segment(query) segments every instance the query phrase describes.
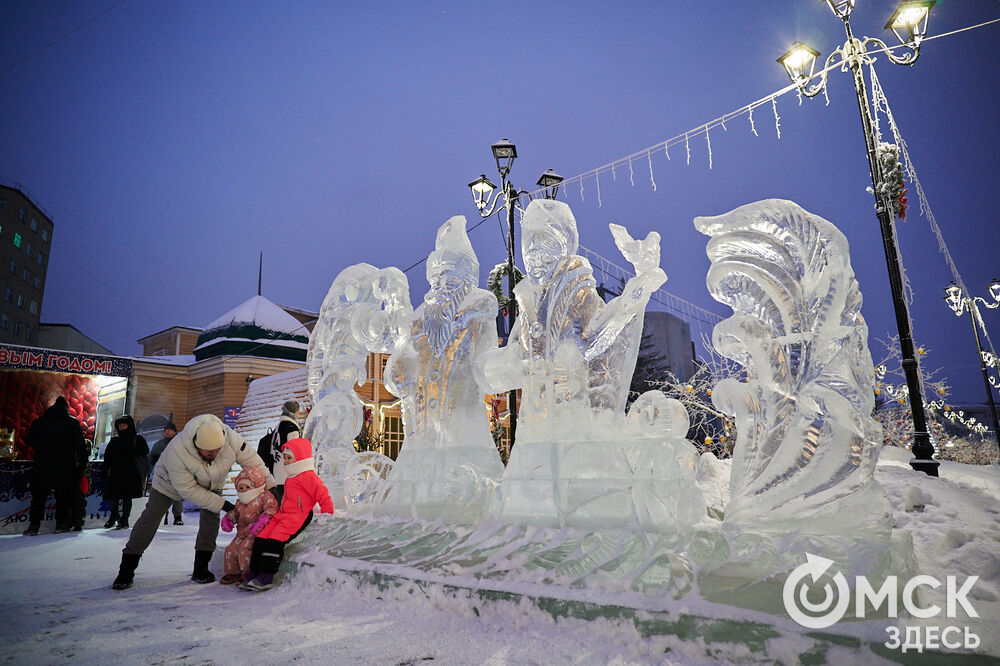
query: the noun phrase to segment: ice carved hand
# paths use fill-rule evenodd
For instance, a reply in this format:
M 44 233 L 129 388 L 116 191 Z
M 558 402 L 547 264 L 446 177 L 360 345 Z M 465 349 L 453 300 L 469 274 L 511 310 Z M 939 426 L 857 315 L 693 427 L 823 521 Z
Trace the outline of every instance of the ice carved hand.
M 234 524 L 228 515 L 224 515 L 221 520 L 221 529 L 225 532 L 231 532 L 234 528 Z
M 609 227 L 616 244 L 625 259 L 633 265 L 638 275 L 659 267 L 660 257 L 660 235 L 653 230 L 641 241 L 633 239 L 625 227 L 615 224 L 610 224 Z
M 267 513 L 263 513 L 251 526 L 250 531 L 251 535 L 255 536 L 267 525 L 271 518 L 271 515 Z

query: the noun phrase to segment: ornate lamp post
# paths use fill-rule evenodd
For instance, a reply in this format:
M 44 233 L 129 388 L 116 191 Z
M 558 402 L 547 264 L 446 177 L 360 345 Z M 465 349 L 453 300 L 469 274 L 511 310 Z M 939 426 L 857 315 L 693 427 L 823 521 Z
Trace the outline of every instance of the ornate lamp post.
M 518 189 L 507 179 L 517 155 L 516 145 L 504 138 L 491 146 L 501 183 L 499 190 L 484 174 L 469 184 L 475 204 L 482 218 L 488 218 L 495 212 L 502 197 L 507 216 L 508 238 L 508 265 L 507 269 L 508 284 L 507 295 L 508 339 L 513 330 L 516 313 L 516 305 L 513 293 L 515 282 L 514 254 L 515 248 L 514 215 L 515 209 L 521 210 L 520 197 L 529 193 Z M 539 178 L 537 185 L 544 189 L 544 198 L 555 198 L 563 178 L 551 169 L 547 169 Z M 515 439 L 517 416 L 516 390 L 511 390 L 508 396 L 508 403 L 510 418 L 510 442 L 512 447 Z
M 814 97 L 826 87 L 828 68 L 837 55 L 852 70 L 876 204 L 876 212 L 880 225 L 902 355 L 902 365 L 907 383 L 914 427 L 911 468 L 937 477 L 939 463 L 932 458 L 934 450 L 929 438 L 923 402 L 923 392 L 914 350 L 908 307 L 904 298 L 901 266 L 893 221 L 894 210 L 883 189 L 884 176 L 878 163 L 876 139 L 873 130 L 872 116 L 862 69 L 873 61 L 867 47 L 875 44 L 893 64 L 910 65 L 918 58 L 921 43 L 926 33 L 928 12 L 936 0 L 906 1 L 901 3 L 886 25 L 909 50 L 902 58 L 894 56 L 883 41 L 872 37 L 855 38 L 850 25 L 850 16 L 856 0 L 824 0 L 835 15 L 843 21 L 848 40 L 828 57 L 819 83 L 809 86 L 819 52 L 803 43 L 797 42 L 778 61 L 805 97 Z
M 971 297 L 963 293 L 962 288 L 951 282 L 945 289 L 945 300 L 956 316 L 960 317 L 964 312 L 968 312 L 971 320 L 981 368 L 992 418 L 995 439 L 1000 447 L 1000 425 L 991 388 L 991 383 L 995 385 L 995 381 L 988 375 L 987 366 L 993 367 L 997 365 L 996 357 L 990 352 L 984 352 L 982 348 L 979 333 L 978 311 L 975 306 L 975 301 L 980 301 L 986 308 L 993 309 L 1000 307 L 1000 280 L 993 280 L 989 287 L 991 295 L 994 299 L 993 305 L 980 297 Z

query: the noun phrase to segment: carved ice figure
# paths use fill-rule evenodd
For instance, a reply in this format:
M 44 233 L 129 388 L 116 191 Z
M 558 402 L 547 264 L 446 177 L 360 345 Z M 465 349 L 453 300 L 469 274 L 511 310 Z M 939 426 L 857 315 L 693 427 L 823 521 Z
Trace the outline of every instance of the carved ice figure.
M 716 407 L 734 416 L 737 429 L 725 525 L 748 527 L 755 532 L 843 535 L 887 541 L 892 523 L 890 505 L 881 487 L 872 479 L 882 437 L 874 417 L 873 365 L 867 343 L 868 328 L 861 314 L 862 299 L 850 262 L 847 240 L 834 225 L 789 201 L 772 199 L 743 206 L 721 216 L 695 218 L 695 228 L 711 237 L 706 248 L 712 264 L 706 280 L 714 299 L 730 306 L 735 313 L 714 328 L 713 344 L 721 354 L 744 365 L 749 377 L 745 383 L 732 378 L 721 381 L 711 395 Z
M 334 280 L 322 304 L 318 320 L 311 335 L 307 358 L 307 383 L 313 405 L 304 427 L 304 436 L 313 442 L 317 471 L 325 478 L 336 501 L 340 502 L 347 492 L 345 480 L 356 460 L 353 440 L 361 430 L 363 414 L 360 401 L 354 390 L 355 384 L 365 379 L 365 366 L 369 351 L 387 352 L 410 310 L 406 277 L 396 268 L 377 269 L 363 262 L 344 269 Z
M 388 477 L 386 493 L 380 504 L 381 512 L 425 518 L 478 519 L 489 495 L 499 481 L 504 469 L 490 432 L 484 399 L 487 392 L 477 362 L 480 355 L 497 346 L 495 319 L 498 308 L 497 299 L 491 292 L 478 288 L 479 263 L 467 236 L 464 216 L 454 216 L 439 228 L 434 252 L 428 257 L 426 274 L 430 287 L 422 305 L 412 314 L 405 332 L 399 337 L 383 374 L 387 389 L 401 399 L 405 442 Z
M 521 387 L 522 395 L 516 442 L 503 478 L 497 514 L 503 519 L 558 526 L 608 527 L 636 522 L 633 487 L 636 477 L 674 478 L 677 465 L 694 463 L 667 441 L 668 406 L 648 404 L 654 419 L 641 428 L 644 401 L 635 412 L 635 420 L 626 424 L 624 407 L 637 356 L 645 307 L 653 291 L 661 286 L 667 277 L 659 267 L 659 235 L 652 231 L 644 241 L 633 240 L 624 227 L 609 225 L 617 245 L 636 272 L 620 296 L 605 304 L 598 294 L 589 261 L 578 255 L 577 225 L 568 205 L 554 200 L 531 201 L 522 218 L 522 253 L 527 277 L 515 289 L 519 312 L 507 346 L 484 355 L 484 372 L 494 393 Z M 638 512 L 653 511 L 654 516 L 639 520 L 669 530 L 674 520 L 652 509 L 654 500 Z M 647 473 L 637 471 L 647 455 L 674 467 Z M 647 447 L 668 447 L 660 452 Z

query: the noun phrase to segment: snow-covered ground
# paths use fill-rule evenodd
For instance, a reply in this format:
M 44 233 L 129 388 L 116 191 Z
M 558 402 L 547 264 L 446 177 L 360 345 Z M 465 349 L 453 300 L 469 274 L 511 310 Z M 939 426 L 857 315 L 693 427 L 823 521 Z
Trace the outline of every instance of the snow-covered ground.
M 762 658 L 792 664 L 812 643 L 806 636 L 787 636 L 769 641 L 766 655 L 752 654 L 739 644 L 707 656 L 704 644 L 668 636 L 642 637 L 632 624 L 603 620 L 555 619 L 530 605 L 501 602 L 485 605 L 449 596 L 412 594 L 405 587 L 390 593 L 356 585 L 351 578 L 310 566 L 269 592 L 253 593 L 218 584 L 200 585 L 190 582 L 195 524 L 162 528 L 138 568 L 135 587 L 122 593 L 110 590 L 127 532 L 97 529 L 59 535 L 0 536 L 0 596 L 4 621 L 0 625 L 0 662 L 14 664 L 96 663 L 141 664 L 169 663 L 267 664 L 281 662 L 336 664 L 633 664 L 740 662 Z M 969 623 L 984 641 L 981 649 L 1000 654 L 995 628 L 1000 620 L 1000 485 L 997 468 L 945 463 L 937 480 L 910 472 L 904 452 L 885 454 L 876 474 L 894 504 L 897 527 L 911 532 L 920 573 L 981 577 L 969 597 L 982 618 Z M 836 647 L 826 654 L 827 663 L 858 664 L 858 651 Z M 213 569 L 221 573 L 221 550 L 230 536 L 222 534 Z M 877 663 L 879 659 L 866 650 L 864 663 Z M 921 598 L 943 605 L 943 598 Z

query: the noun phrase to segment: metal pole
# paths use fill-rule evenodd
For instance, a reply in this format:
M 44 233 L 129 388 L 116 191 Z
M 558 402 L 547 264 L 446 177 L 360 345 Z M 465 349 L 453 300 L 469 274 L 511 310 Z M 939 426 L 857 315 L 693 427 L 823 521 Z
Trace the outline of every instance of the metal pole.
M 516 200 L 516 190 L 511 183 L 505 180 L 505 204 L 507 212 L 508 236 L 508 287 L 507 291 L 508 329 L 507 344 L 510 344 L 511 338 L 516 317 L 516 302 L 514 298 L 515 275 L 514 258 L 515 237 L 514 224 L 514 207 Z M 517 424 L 517 392 L 515 388 L 508 393 L 509 425 L 510 434 L 509 438 L 508 453 L 514 444 Z
M 911 450 L 915 457 L 910 462 L 912 469 L 937 477 L 939 462 L 932 458 L 934 451 L 927 429 L 919 367 L 915 356 L 909 314 L 904 295 L 899 255 L 890 208 L 883 199 L 880 186 L 883 179 L 877 159 L 877 150 L 861 63 L 864 46 L 853 37 L 848 18 L 843 18 L 848 39 L 845 46 L 853 73 L 876 204 L 876 210 L 880 225 L 902 355 L 902 366 L 906 378 L 914 427 L 914 436 Z
M 981 370 L 986 390 L 993 423 L 994 437 L 997 443 L 1000 449 L 1000 425 L 998 425 L 998 417 L 987 370 L 983 355 L 976 317 L 974 310 L 974 303 L 971 299 L 967 299 L 966 303 L 972 323 Z

